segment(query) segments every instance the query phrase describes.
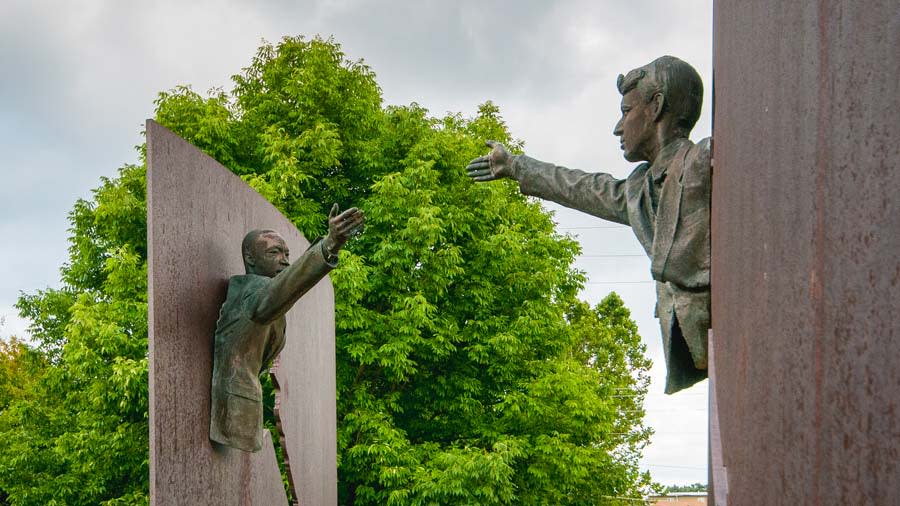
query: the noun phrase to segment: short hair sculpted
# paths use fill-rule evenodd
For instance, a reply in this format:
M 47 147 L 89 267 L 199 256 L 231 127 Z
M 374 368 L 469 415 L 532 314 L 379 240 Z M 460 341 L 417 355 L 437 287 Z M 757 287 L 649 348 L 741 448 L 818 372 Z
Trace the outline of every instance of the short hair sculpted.
M 633 89 L 637 88 L 644 100 L 649 102 L 656 93 L 662 93 L 665 98 L 664 110 L 675 118 L 675 125 L 686 137 L 699 118 L 702 105 L 703 91 L 702 81 L 696 70 L 689 64 L 675 57 L 666 55 L 661 57 L 642 67 L 632 70 L 625 75 L 618 75 L 617 86 L 619 91 L 623 96 Z
M 254 247 L 258 238 L 263 235 L 272 234 L 277 234 L 276 231 L 269 229 L 255 229 L 246 234 L 242 241 L 241 249 L 243 262 L 246 270 L 249 267 L 246 261 L 246 258 L 248 254 L 252 256 Z

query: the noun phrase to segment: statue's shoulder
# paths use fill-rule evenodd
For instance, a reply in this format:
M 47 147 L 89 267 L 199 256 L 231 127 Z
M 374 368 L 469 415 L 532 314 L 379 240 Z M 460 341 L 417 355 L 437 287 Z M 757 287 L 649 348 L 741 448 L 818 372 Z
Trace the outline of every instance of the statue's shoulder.
M 712 141 L 712 137 L 707 137 L 694 144 L 689 155 L 693 159 L 708 162 L 711 157 Z
M 689 172 L 699 172 L 708 175 L 710 166 L 712 142 L 710 137 L 706 137 L 695 144 L 692 144 L 687 153 L 685 159 L 685 170 Z
M 228 293 L 228 298 L 243 298 L 248 296 L 267 286 L 271 282 L 270 278 L 254 274 L 233 275 L 229 280 Z
M 630 183 L 637 183 L 642 184 L 647 172 L 650 168 L 651 164 L 648 162 L 642 162 L 632 171 L 626 179 Z

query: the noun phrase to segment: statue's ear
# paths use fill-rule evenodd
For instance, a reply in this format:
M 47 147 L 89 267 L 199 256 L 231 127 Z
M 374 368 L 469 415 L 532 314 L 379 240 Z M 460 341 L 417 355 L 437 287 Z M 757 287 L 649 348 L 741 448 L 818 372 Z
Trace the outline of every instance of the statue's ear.
M 665 98 L 662 92 L 656 92 L 651 99 L 651 104 L 654 122 L 659 122 L 665 109 Z
M 245 252 L 243 256 L 244 262 L 246 266 L 255 267 L 255 260 L 251 252 Z

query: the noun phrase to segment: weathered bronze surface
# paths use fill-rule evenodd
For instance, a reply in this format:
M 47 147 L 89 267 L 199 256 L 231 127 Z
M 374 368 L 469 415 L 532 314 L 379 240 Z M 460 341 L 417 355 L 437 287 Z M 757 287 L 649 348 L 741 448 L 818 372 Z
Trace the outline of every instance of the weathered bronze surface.
M 339 214 L 335 204 L 329 218 L 329 233 L 324 239 L 316 242 L 292 265 L 289 261 L 289 250 L 283 238 L 274 230 L 253 230 L 244 237 L 241 248 L 246 274 L 231 277 L 226 298 L 216 326 L 211 400 L 210 439 L 233 448 L 254 452 L 261 449 L 263 432 L 262 421 L 262 392 L 259 376 L 285 346 L 285 315 L 298 299 L 323 278 L 336 264 L 338 251 L 348 239 L 363 223 L 363 213 L 354 207 Z
M 663 56 L 644 66 L 619 76 L 617 87 L 623 96 L 621 104 L 622 115 L 612 133 L 620 138 L 625 159 L 631 162 L 643 162 L 623 181 L 604 173 L 587 173 L 539 161 L 524 155 L 511 155 L 502 144 L 490 141 L 491 153 L 471 161 L 466 170 L 474 181 L 489 181 L 505 177 L 517 180 L 522 193 L 553 201 L 603 219 L 630 226 L 651 260 L 651 273 L 657 284 L 656 316 L 660 319 L 667 370 L 666 393 L 675 393 L 707 377 L 707 332 L 710 325 L 710 248 L 709 231 L 710 181 L 710 139 L 694 144 L 687 138 L 700 114 L 703 90 L 701 78 L 689 64 L 670 56 Z

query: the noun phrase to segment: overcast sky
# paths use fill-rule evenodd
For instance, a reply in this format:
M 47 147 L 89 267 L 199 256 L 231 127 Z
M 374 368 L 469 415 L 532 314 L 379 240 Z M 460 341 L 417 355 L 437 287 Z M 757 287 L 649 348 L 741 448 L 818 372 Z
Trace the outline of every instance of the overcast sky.
M 0 235 L 8 239 L 0 249 L 0 336 L 23 335 L 27 326 L 12 306 L 20 293 L 58 285 L 58 269 L 67 258 L 67 214 L 77 198 L 88 198 L 102 176 L 112 177 L 121 165 L 136 162 L 144 120 L 152 115 L 156 93 L 186 83 L 201 92 L 213 87 L 231 88 L 230 76 L 248 65 L 262 39 L 275 42 L 283 35 L 334 36 L 351 59 L 364 59 L 375 72 L 387 105 L 417 102 L 438 116 L 450 111 L 473 116 L 478 104 L 490 99 L 498 105 L 515 138 L 523 139 L 528 155 L 570 167 L 625 176 L 635 167 L 624 160 L 611 131 L 618 118 L 619 95 L 615 87 L 616 76 L 666 53 L 680 57 L 698 68 L 706 86 L 702 116 L 691 138 L 696 141 L 710 135 L 712 0 L 456 1 L 441 0 L 225 1 L 79 1 L 1 0 L 0 5 Z M 632 312 L 654 364 L 646 421 L 656 431 L 641 463 L 657 481 L 668 484 L 707 481 L 707 381 L 672 396 L 663 395 L 664 370 L 658 321 L 652 316 L 655 297 L 647 260 L 629 229 L 551 205 L 561 230 L 577 235 L 584 249 L 577 265 L 589 278 L 582 297 L 595 304 L 612 289 L 621 295 Z

